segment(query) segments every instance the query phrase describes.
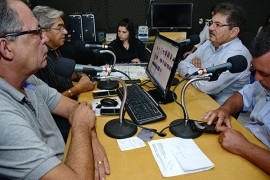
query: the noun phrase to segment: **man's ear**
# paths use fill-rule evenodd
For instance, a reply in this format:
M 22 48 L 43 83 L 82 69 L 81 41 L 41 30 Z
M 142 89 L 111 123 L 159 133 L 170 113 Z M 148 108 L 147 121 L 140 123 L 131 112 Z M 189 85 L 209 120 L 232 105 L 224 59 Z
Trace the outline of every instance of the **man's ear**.
M 5 39 L 3 38 L 1 39 L 0 40 L 0 52 L 1 56 L 8 60 L 12 60 L 14 56 L 13 52 L 11 50 L 11 43 Z
M 240 31 L 240 28 L 238 27 L 233 27 L 231 30 L 231 36 L 232 38 L 237 37 Z

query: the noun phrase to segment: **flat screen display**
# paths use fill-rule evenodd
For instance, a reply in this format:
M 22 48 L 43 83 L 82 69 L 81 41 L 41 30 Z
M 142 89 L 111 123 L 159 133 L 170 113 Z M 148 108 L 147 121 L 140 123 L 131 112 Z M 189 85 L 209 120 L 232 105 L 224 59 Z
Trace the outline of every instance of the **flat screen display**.
M 178 43 L 159 34 L 156 37 L 153 48 L 151 54 L 150 59 L 146 68 L 146 73 L 151 81 L 156 87 L 158 92 L 159 92 L 161 97 L 164 99 L 166 99 L 176 72 L 177 67 L 180 59 L 180 54 L 181 54 L 179 50 L 180 48 Z
M 151 28 L 154 29 L 191 29 L 192 27 L 192 20 L 193 4 L 191 3 L 152 3 L 151 6 Z

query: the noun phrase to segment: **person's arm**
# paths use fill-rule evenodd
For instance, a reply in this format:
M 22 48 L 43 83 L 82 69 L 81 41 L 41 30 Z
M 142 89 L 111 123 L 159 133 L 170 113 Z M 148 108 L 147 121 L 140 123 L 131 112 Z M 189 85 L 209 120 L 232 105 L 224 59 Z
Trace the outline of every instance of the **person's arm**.
M 94 179 L 94 165 L 92 145 L 92 130 L 95 124 L 95 115 L 93 111 L 84 103 L 79 104 L 75 101 L 69 98 L 62 96 L 57 106 L 53 111 L 53 113 L 68 118 L 72 127 L 72 136 L 70 144 L 68 153 L 65 162 L 60 164 L 54 168 L 44 175 L 41 179 Z
M 187 57 L 187 58 L 181 61 L 180 62 L 178 66 L 178 72 L 181 77 L 185 77 L 187 74 L 191 74 L 196 71 L 200 69 L 199 68 L 195 67 L 191 62 L 194 57 L 196 57 L 196 53 L 197 52 L 193 53 L 188 56 Z
M 220 142 L 222 147 L 226 150 L 237 155 L 241 156 L 249 161 L 266 172 L 266 173 L 270 174 L 270 151 L 260 147 L 250 142 L 239 132 L 233 129 L 229 128 L 224 131 L 224 132 L 220 133 L 219 142 Z
M 243 99 L 241 94 L 237 92 L 237 93 L 232 96 L 224 102 L 224 104 L 217 109 L 215 110 L 210 111 L 204 114 L 201 118 L 207 120 L 209 125 L 217 121 L 216 127 L 217 131 L 222 131 L 226 129 L 227 127 L 231 127 L 230 120 L 230 115 L 236 112 L 242 111 L 241 110 L 243 106 Z M 223 126 L 225 123 L 225 127 Z
M 80 79 L 78 83 L 71 88 L 66 90 L 67 91 L 62 92 L 62 96 L 63 95 L 67 97 L 72 97 L 81 93 L 89 91 L 93 89 L 94 87 L 94 83 L 90 81 L 90 79 L 86 76 L 88 75 L 82 74 Z
M 106 174 L 109 175 L 110 173 L 110 167 L 106 153 L 105 149 L 99 141 L 97 137 L 96 131 L 94 127 L 92 130 L 92 144 L 94 157 L 95 171 L 95 179 L 104 179 L 106 178 Z

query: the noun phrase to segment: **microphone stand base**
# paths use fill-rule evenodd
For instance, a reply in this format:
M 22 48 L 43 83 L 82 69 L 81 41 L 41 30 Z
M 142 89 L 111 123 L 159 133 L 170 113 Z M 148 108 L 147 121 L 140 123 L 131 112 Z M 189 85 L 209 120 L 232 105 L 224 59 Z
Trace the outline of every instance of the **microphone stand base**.
M 193 139 L 198 137 L 202 135 L 202 132 L 197 131 L 193 130 L 189 122 L 191 121 L 189 119 L 186 124 L 184 119 L 177 119 L 170 123 L 170 127 L 171 126 L 169 129 L 171 133 L 177 137 L 180 137 L 186 139 Z
M 136 134 L 137 130 L 137 126 L 136 125 L 132 125 L 126 122 L 127 121 L 128 121 L 127 119 L 123 119 L 121 124 L 119 119 L 120 118 L 111 120 L 105 124 L 104 129 L 105 134 L 111 138 L 122 139 L 126 138 L 131 137 Z
M 98 83 L 97 87 L 100 89 L 110 90 L 115 89 L 119 87 L 119 85 L 118 81 L 108 80 L 104 81 L 102 81 L 98 82 Z

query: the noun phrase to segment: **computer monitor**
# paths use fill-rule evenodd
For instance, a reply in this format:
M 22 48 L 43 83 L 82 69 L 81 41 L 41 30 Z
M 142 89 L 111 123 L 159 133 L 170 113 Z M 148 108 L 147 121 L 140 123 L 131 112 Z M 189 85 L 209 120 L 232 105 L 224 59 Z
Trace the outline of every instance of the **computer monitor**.
M 180 60 L 183 49 L 181 48 L 180 44 L 164 36 L 157 34 L 153 47 L 151 54 L 150 59 L 146 68 L 146 73 L 149 78 L 156 88 L 155 90 L 148 91 L 151 96 L 159 103 L 164 104 L 173 101 L 172 96 L 172 91 L 169 90 L 171 86 Z
M 193 4 L 191 3 L 152 3 L 151 6 L 151 21 L 150 28 L 155 29 L 172 29 L 191 29 L 192 27 L 192 20 Z

